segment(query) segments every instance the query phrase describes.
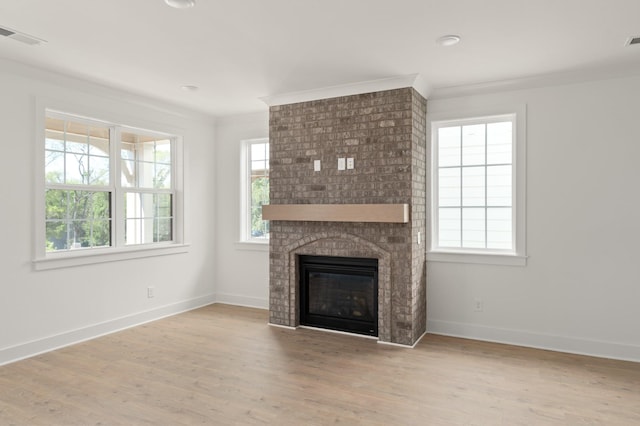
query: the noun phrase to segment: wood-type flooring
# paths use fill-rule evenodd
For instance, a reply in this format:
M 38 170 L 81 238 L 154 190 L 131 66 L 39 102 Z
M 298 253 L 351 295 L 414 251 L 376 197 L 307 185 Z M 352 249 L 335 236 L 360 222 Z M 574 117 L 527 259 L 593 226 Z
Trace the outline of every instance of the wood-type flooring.
M 267 311 L 216 304 L 153 322 L 0 367 L 0 425 L 424 425 L 640 425 L 640 364 L 433 335 L 426 335 L 414 349 L 379 344 L 374 340 L 307 329 L 290 330 L 267 325 Z

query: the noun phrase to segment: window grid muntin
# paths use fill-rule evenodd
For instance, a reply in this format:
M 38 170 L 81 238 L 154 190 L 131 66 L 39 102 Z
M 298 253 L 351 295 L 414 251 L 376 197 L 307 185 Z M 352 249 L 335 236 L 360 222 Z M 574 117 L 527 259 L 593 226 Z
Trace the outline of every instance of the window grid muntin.
M 108 183 L 113 182 L 111 171 L 111 152 L 113 145 L 113 128 L 106 123 L 95 120 L 86 119 L 68 114 L 47 111 L 45 115 L 44 143 L 45 163 L 43 169 L 45 173 L 44 180 L 44 195 L 45 199 L 44 208 L 44 240 L 46 253 L 59 252 L 67 252 L 71 250 L 112 247 L 114 239 L 113 212 L 113 195 L 114 187 Z M 102 193 L 108 193 L 108 246 L 100 245 L 78 246 L 79 242 L 70 247 L 68 237 L 66 243 L 67 247 L 54 250 L 49 249 L 50 243 L 55 245 L 55 240 L 50 240 L 49 229 L 48 225 L 55 223 L 64 223 L 67 229 L 67 238 L 69 234 L 69 227 L 74 223 L 86 222 L 90 224 L 89 241 L 93 241 L 95 219 L 73 219 L 68 217 L 69 207 L 68 198 L 71 192 Z M 67 175 L 67 154 L 78 155 L 85 155 L 88 160 L 89 179 L 85 182 L 68 182 Z M 54 219 L 48 217 L 47 195 L 51 191 L 64 191 L 67 195 L 66 209 L 66 218 Z M 49 181 L 47 177 L 47 152 L 57 152 L 62 154 L 63 161 L 62 182 Z M 96 184 L 90 178 L 91 169 L 90 162 L 90 157 L 109 158 L 109 167 L 107 171 L 107 184 L 102 183 Z M 91 140 L 100 139 L 92 134 L 91 129 L 99 129 L 106 134 L 104 139 L 108 155 L 98 155 L 90 154 L 92 150 Z M 67 149 L 69 139 L 77 139 L 71 143 L 87 146 L 85 150 L 77 153 L 72 149 Z M 50 139 L 62 143 L 62 149 L 50 149 L 48 146 Z M 84 134 L 68 132 L 70 126 L 80 127 L 87 130 Z M 50 126 L 53 121 L 62 122 L 62 129 L 55 129 Z M 62 134 L 62 139 L 48 138 L 53 133 Z
M 94 246 L 86 249 L 98 249 L 123 247 L 124 225 L 124 203 L 119 201 L 120 197 L 124 188 L 120 185 L 121 166 L 120 161 L 120 135 L 122 131 L 133 132 L 160 140 L 168 140 L 170 147 L 170 189 L 160 189 L 155 192 L 171 193 L 171 238 L 163 242 L 167 243 L 175 242 L 176 235 L 176 207 L 175 187 L 177 176 L 176 149 L 177 137 L 165 134 L 146 131 L 131 127 L 113 124 L 68 113 L 45 109 L 43 118 L 44 124 L 44 164 L 42 165 L 44 173 L 44 194 L 50 189 L 63 190 L 80 190 L 109 193 L 109 208 L 110 212 L 109 227 L 110 231 L 109 240 L 109 246 Z M 92 150 L 91 143 L 87 142 L 87 155 L 109 159 L 108 185 L 100 184 L 53 183 L 46 180 L 46 165 L 47 151 L 65 151 L 47 148 L 47 121 L 51 119 L 73 122 L 89 127 L 96 126 L 109 131 L 108 154 L 103 156 L 90 154 Z M 47 224 L 53 222 L 47 219 L 46 211 L 43 218 L 44 227 L 40 228 L 44 231 L 45 254 L 65 252 L 70 252 L 71 249 L 51 251 L 46 250 L 48 239 L 46 234 Z M 46 210 L 46 200 L 43 207 Z M 146 188 L 139 191 L 146 191 Z
M 434 124 L 434 132 L 437 136 L 433 151 L 435 159 L 434 187 L 432 201 L 438 206 L 431 211 L 434 218 L 434 249 L 470 251 L 479 250 L 489 252 L 506 252 L 513 253 L 516 249 L 516 176 L 516 114 L 506 114 L 497 116 L 469 119 L 442 121 Z M 484 206 L 464 205 L 463 190 L 463 169 L 469 167 L 478 167 L 478 164 L 465 165 L 463 161 L 464 150 L 463 141 L 464 135 L 463 126 L 483 124 L 484 142 L 484 180 L 484 194 L 485 202 Z M 488 157 L 489 153 L 487 131 L 489 124 L 507 122 L 511 124 L 510 139 L 511 163 L 488 163 Z M 510 206 L 488 205 L 488 167 L 511 166 L 510 192 L 511 196 L 511 202 Z M 506 249 L 498 248 L 488 248 L 489 242 L 488 234 L 489 230 L 489 209 L 502 209 L 511 209 L 510 222 L 510 248 Z M 464 246 L 464 209 L 482 208 L 484 212 L 484 248 L 469 248 Z M 449 128 L 459 127 L 459 165 L 440 166 L 440 130 Z M 455 169 L 460 170 L 459 177 L 459 192 L 460 206 L 442 206 L 440 202 L 440 170 Z M 459 246 L 441 246 L 440 228 L 441 224 L 440 209 L 451 209 L 460 211 L 459 227 L 460 231 Z
M 121 180 L 125 177 L 122 170 L 120 174 L 120 184 L 118 188 L 118 196 L 122 203 L 122 224 L 123 230 L 120 244 L 127 246 L 134 246 L 146 244 L 154 244 L 174 241 L 175 235 L 175 167 L 174 160 L 176 156 L 175 138 L 143 132 L 130 128 L 124 128 L 119 135 L 120 146 L 118 152 L 120 168 L 124 171 L 124 162 L 132 162 L 134 167 L 133 174 L 134 179 L 133 184 L 125 186 Z M 137 193 L 140 199 L 149 194 L 157 197 L 163 194 L 169 195 L 171 215 L 160 217 L 156 215 L 158 208 L 155 204 L 152 208 L 152 216 L 140 216 L 137 211 L 128 212 L 126 197 Z M 168 187 L 157 188 L 153 186 L 148 186 L 141 178 L 143 174 L 140 167 L 145 164 L 153 164 L 152 183 L 156 177 L 156 164 L 170 165 Z M 169 145 L 169 161 L 163 162 L 156 161 L 158 141 Z M 162 220 L 170 220 L 169 237 L 165 239 L 160 239 L 158 234 L 160 227 L 158 223 Z M 148 241 L 144 229 L 144 221 L 152 220 L 152 241 Z M 125 144 L 132 146 L 133 158 L 124 158 L 123 154 L 127 151 L 121 147 Z M 141 232 L 132 232 L 130 227 L 131 223 L 142 223 L 143 225 L 137 227 Z M 151 160 L 146 160 L 145 153 L 150 143 L 152 152 Z M 124 141 L 124 137 L 133 137 L 133 142 Z M 133 241 L 129 240 L 130 235 L 134 237 Z
M 173 160 L 174 155 L 173 150 L 174 141 L 170 138 L 166 137 L 156 137 L 140 133 L 135 133 L 132 129 L 125 132 L 121 132 L 120 141 L 120 164 L 128 173 L 130 168 L 125 165 L 131 165 L 131 176 L 134 180 L 125 182 L 122 180 L 130 174 L 121 173 L 120 178 L 121 187 L 138 188 L 171 189 L 174 187 L 173 178 Z M 168 184 L 159 187 L 156 182 L 159 170 L 168 170 L 169 177 Z M 168 152 L 169 157 L 167 161 L 158 161 L 159 153 Z M 146 174 L 149 170 L 145 167 L 150 167 L 151 171 L 151 179 L 147 183 Z M 134 139 L 132 141 L 125 141 L 124 138 Z M 168 146 L 168 150 L 158 148 Z M 124 149 L 127 145 L 131 149 Z M 125 153 L 132 153 L 126 156 Z
M 263 241 L 268 241 L 269 237 L 269 221 L 261 220 L 261 206 L 269 203 L 269 171 L 270 147 L 268 139 L 253 140 L 246 141 L 245 151 L 246 177 L 246 198 L 245 229 L 244 231 L 246 240 Z M 254 203 L 254 189 L 253 184 L 260 179 L 266 179 L 266 189 L 262 200 L 258 200 Z M 262 233 L 258 235 L 254 235 L 254 228 L 253 226 L 254 218 L 258 218 L 259 226 L 255 231 Z M 255 147 L 262 146 L 259 159 L 255 159 L 254 155 Z M 262 165 L 262 167 L 254 169 L 255 164 Z
M 92 123 L 85 120 L 70 117 L 62 118 L 55 114 L 47 115 L 45 127 L 45 181 L 48 185 L 57 183 L 64 184 L 85 186 L 92 185 L 109 185 L 111 181 L 109 173 L 110 166 L 111 129 L 105 123 Z M 68 175 L 68 155 L 86 157 L 88 174 L 89 174 L 87 182 L 69 182 Z M 62 159 L 62 182 L 49 181 L 47 175 L 47 168 L 50 163 L 47 163 L 48 153 L 57 153 L 61 155 Z M 93 159 L 107 159 L 107 182 L 97 184 L 93 183 L 90 175 L 93 168 L 91 164 Z M 93 147 L 91 141 L 100 139 L 105 140 L 106 146 L 106 154 L 101 155 L 92 152 L 97 149 Z M 82 126 L 88 130 L 84 134 L 68 132 L 71 125 Z M 106 133 L 106 137 L 100 138 L 92 134 L 92 129 L 101 130 Z M 63 147 L 57 149 L 48 147 L 49 141 L 57 141 L 61 143 Z M 63 128 L 61 129 L 48 128 L 52 121 L 62 122 Z M 84 145 L 86 149 L 73 150 L 68 148 L 69 144 Z M 56 133 L 61 135 L 61 139 L 53 136 Z M 86 139 L 87 140 L 71 140 L 74 139 Z
M 125 230 L 125 245 L 133 245 L 146 244 L 169 241 L 173 241 L 174 231 L 173 227 L 174 219 L 174 196 L 172 191 L 130 190 L 128 189 L 124 191 L 123 202 L 125 206 L 125 220 L 124 224 Z M 169 210 L 169 215 L 160 215 L 161 209 L 163 209 L 158 200 L 163 195 L 168 196 Z M 169 220 L 169 225 L 168 238 L 161 238 L 160 229 L 160 222 Z M 152 196 L 152 208 L 143 210 L 142 206 L 145 202 L 140 200 L 149 195 Z M 148 241 L 144 228 L 144 224 L 148 221 L 151 221 L 152 228 L 151 232 L 152 240 Z M 132 231 L 134 238 L 134 242 L 128 242 L 127 238 L 130 234 L 129 224 L 132 223 L 143 224 L 141 225 L 136 225 L 136 230 Z M 129 204 L 127 200 L 127 195 L 131 195 L 136 198 L 130 215 L 128 211 Z M 151 214 L 145 214 L 151 209 Z

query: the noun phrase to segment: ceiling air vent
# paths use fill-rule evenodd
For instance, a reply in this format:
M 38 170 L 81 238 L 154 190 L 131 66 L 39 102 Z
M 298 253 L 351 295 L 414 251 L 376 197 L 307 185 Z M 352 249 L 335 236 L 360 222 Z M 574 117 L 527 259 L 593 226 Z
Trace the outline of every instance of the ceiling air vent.
M 0 36 L 10 38 L 23 43 L 30 45 L 36 45 L 47 42 L 46 41 L 14 30 L 4 27 L 0 26 Z
M 628 46 L 638 44 L 640 44 L 640 36 L 636 37 L 630 37 L 627 41 L 626 45 Z

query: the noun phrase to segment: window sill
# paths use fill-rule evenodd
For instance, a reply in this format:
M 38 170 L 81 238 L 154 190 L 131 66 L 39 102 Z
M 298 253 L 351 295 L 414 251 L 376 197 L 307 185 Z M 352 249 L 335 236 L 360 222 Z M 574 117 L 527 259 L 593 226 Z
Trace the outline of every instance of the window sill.
M 427 261 L 434 262 L 464 263 L 477 264 L 516 266 L 526 266 L 527 260 L 527 256 L 513 254 L 481 253 L 467 253 L 457 252 L 437 251 L 427 252 Z
M 234 244 L 237 250 L 255 251 L 259 251 L 268 252 L 269 250 L 269 240 L 255 240 L 251 241 L 239 241 Z
M 190 244 L 167 244 L 169 245 L 138 247 L 140 246 L 115 249 L 111 248 L 102 250 L 100 249 L 78 252 L 52 253 L 49 257 L 36 259 L 33 261 L 34 269 L 37 271 L 71 267 L 101 263 L 151 257 L 185 253 L 189 251 Z

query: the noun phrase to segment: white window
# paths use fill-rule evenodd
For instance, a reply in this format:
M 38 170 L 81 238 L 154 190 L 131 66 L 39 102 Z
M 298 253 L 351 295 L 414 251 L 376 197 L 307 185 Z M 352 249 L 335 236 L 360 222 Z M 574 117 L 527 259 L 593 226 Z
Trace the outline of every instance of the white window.
M 268 242 L 269 236 L 269 222 L 262 219 L 262 205 L 269 204 L 269 143 L 268 139 L 243 140 L 242 149 L 242 158 L 243 162 L 242 173 L 243 196 L 241 209 L 242 217 L 241 239 L 246 242 Z
M 111 129 L 103 123 L 65 119 L 58 115 L 53 114 L 46 116 L 44 145 L 45 155 L 45 208 L 46 252 L 52 252 L 85 248 L 108 247 L 112 246 L 112 203 L 113 189 L 110 168 L 111 143 L 110 139 Z
M 120 144 L 121 184 L 124 203 L 125 231 L 121 243 L 128 245 L 173 241 L 173 202 L 175 194 L 172 178 L 172 139 L 165 136 L 154 136 L 129 130 L 120 132 Z
M 510 113 L 472 118 L 432 121 L 431 170 L 431 243 L 428 258 L 434 260 L 522 264 L 524 260 L 524 134 L 524 114 Z
M 181 180 L 178 173 L 180 161 L 177 136 L 143 130 L 46 109 L 43 119 L 44 134 L 39 143 L 40 156 L 38 176 L 44 181 L 44 185 L 38 183 L 36 187 L 39 193 L 37 205 L 42 207 L 42 215 L 37 214 L 36 233 L 36 268 L 41 269 L 129 258 L 132 251 L 155 250 L 155 254 L 167 254 L 156 250 L 182 244 L 181 201 L 177 198 Z M 114 253 L 130 253 L 126 256 L 114 257 Z

